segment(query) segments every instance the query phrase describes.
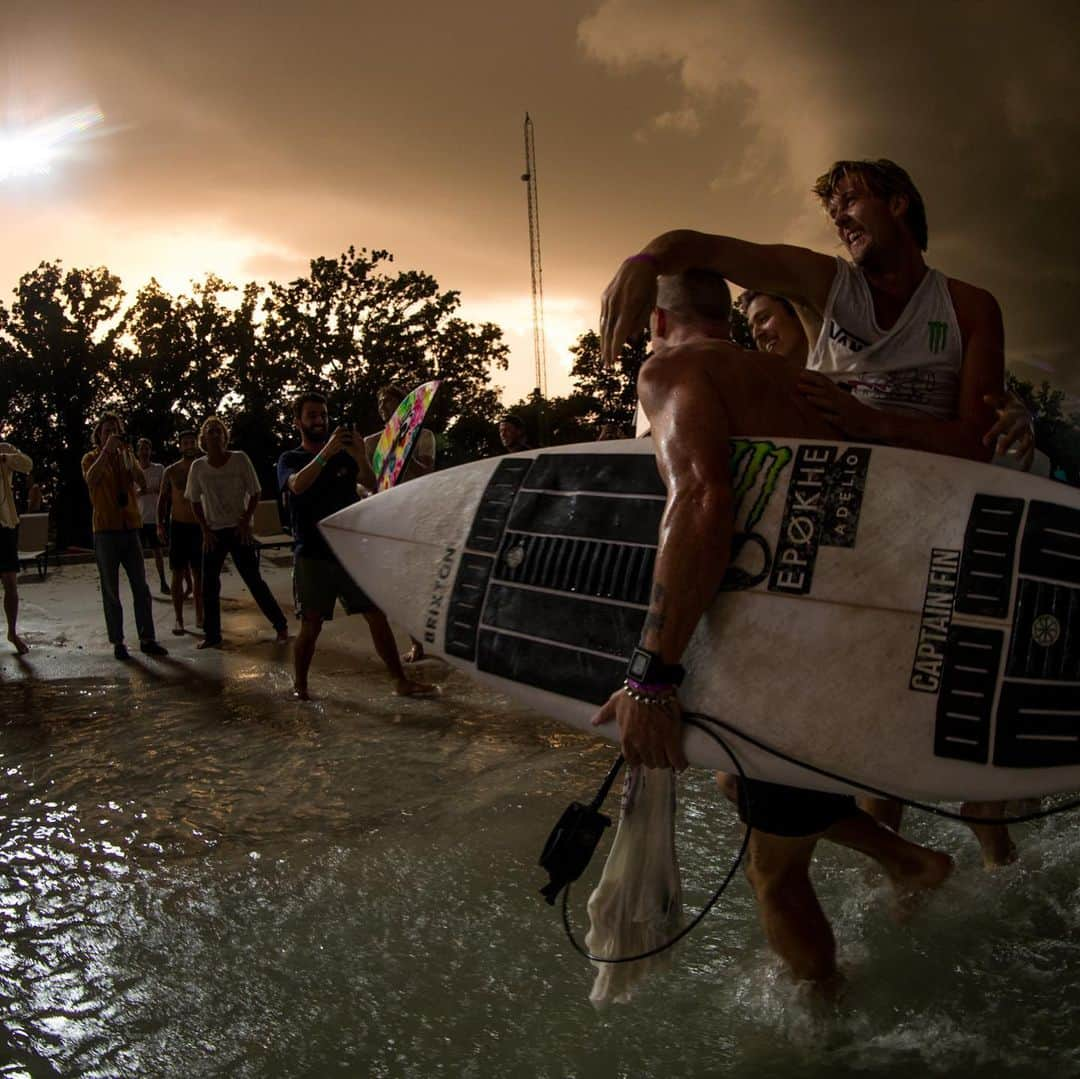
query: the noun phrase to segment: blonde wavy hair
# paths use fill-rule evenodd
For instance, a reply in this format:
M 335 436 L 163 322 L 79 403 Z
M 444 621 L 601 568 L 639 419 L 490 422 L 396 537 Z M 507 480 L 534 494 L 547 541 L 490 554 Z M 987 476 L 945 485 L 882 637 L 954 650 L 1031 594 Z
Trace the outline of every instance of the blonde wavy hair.
M 206 432 L 211 425 L 219 425 L 224 432 L 226 445 L 227 445 L 230 437 L 230 431 L 228 426 L 222 418 L 217 416 L 211 416 L 204 421 L 200 428 L 198 438 L 198 445 L 206 453 L 205 436 Z

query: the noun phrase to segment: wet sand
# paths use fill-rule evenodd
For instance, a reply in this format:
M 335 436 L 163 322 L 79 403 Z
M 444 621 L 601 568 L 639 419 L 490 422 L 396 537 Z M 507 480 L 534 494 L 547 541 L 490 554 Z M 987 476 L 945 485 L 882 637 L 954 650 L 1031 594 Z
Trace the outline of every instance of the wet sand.
M 212 681 L 224 681 L 262 659 L 275 683 L 283 680 L 283 700 L 290 700 L 293 640 L 300 627 L 294 613 L 291 580 L 291 557 L 267 552 L 262 557 L 261 572 L 289 620 L 290 643 L 276 644 L 273 629 L 264 619 L 237 573 L 229 567 L 222 577 L 222 623 L 225 646 L 219 650 L 198 650 L 203 631 L 195 629 L 194 605 L 189 597 L 184 606 L 186 633 L 182 638 L 171 634 L 175 619 L 171 598 L 157 591 L 153 561 L 146 559 L 158 640 L 170 653 L 162 660 L 140 654 L 129 588 L 121 572 L 121 592 L 126 640 L 132 658 L 127 664 L 115 660 L 107 636 L 95 564 L 53 566 L 43 582 L 34 572 L 20 576 L 18 632 L 30 646 L 29 654 L 19 657 L 5 637 L 0 637 L 0 681 L 18 681 L 23 679 L 62 680 L 103 676 L 113 680 L 142 673 L 156 673 L 173 678 L 191 676 Z M 310 677 L 312 693 L 333 692 L 333 684 L 362 672 L 387 678 L 373 648 L 365 619 L 346 617 L 339 607 L 333 620 L 323 626 Z M 448 669 L 440 661 L 425 661 L 415 668 L 429 681 Z M 402 653 L 409 648 L 408 635 L 395 631 Z

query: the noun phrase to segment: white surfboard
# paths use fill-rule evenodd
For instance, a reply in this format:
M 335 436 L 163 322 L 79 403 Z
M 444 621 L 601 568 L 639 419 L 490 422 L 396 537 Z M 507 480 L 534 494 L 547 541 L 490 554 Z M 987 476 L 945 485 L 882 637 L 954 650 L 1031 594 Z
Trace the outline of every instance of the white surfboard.
M 908 796 L 929 799 L 1006 799 L 1080 788 L 1080 492 L 1048 480 L 952 458 L 884 447 L 761 438 L 732 440 L 736 508 L 735 561 L 682 659 L 688 671 L 680 696 L 686 708 L 719 717 L 782 751 L 850 778 Z M 498 691 L 585 731 L 598 706 L 620 685 L 647 609 L 659 523 L 666 500 L 649 439 L 561 447 L 484 460 L 422 478 L 349 507 L 321 523 L 337 557 L 391 619 L 437 654 Z M 845 789 L 735 739 L 732 743 L 748 775 L 804 786 Z M 688 729 L 685 749 L 695 765 L 733 770 L 722 749 L 697 730 Z

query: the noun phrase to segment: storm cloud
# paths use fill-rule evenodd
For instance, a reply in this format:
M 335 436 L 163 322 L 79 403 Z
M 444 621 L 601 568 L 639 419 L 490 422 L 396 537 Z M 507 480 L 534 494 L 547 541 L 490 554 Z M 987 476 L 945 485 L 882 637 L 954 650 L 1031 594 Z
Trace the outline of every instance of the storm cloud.
M 586 53 L 625 79 L 640 69 L 659 66 L 677 73 L 680 96 L 641 118 L 643 129 L 671 131 L 670 116 L 694 114 L 695 122 L 681 124 L 686 141 L 712 162 L 716 211 L 712 228 L 739 219 L 735 233 L 753 239 L 799 243 L 825 250 L 837 250 L 808 189 L 834 159 L 888 156 L 902 163 L 913 176 L 929 208 L 931 264 L 994 291 L 1005 311 L 1009 363 L 1029 377 L 1048 377 L 1078 392 L 1080 376 L 1072 315 L 1080 276 L 1077 167 L 1080 162 L 1080 48 L 1075 7 L 1063 4 L 937 3 L 812 4 L 738 0 L 721 5 L 683 0 L 606 0 L 578 29 Z
M 44 179 L 0 186 L 0 290 L 44 257 L 111 267 L 133 291 L 152 273 L 174 288 L 210 269 L 236 280 L 294 276 L 312 256 L 337 253 L 350 244 L 394 251 L 398 265 L 422 267 L 462 294 L 468 316 L 503 322 L 514 350 L 511 373 L 500 377 L 512 399 L 531 386 L 528 249 L 521 136 L 524 111 L 535 119 L 552 389 L 566 389 L 565 345 L 595 323 L 599 294 L 620 260 L 660 231 L 683 226 L 838 250 L 809 186 L 837 157 L 890 156 L 908 167 L 929 205 L 931 264 L 994 291 L 1005 310 L 1009 360 L 1019 372 L 1080 390 L 1070 318 L 1078 275 L 1076 194 L 1078 45 L 1070 6 L 1041 3 L 865 4 L 610 0 L 535 6 L 483 0 L 463 5 L 339 3 L 45 4 L 9 0 L 0 9 L 2 121 L 27 123 L 93 101 L 105 114 L 108 132 Z

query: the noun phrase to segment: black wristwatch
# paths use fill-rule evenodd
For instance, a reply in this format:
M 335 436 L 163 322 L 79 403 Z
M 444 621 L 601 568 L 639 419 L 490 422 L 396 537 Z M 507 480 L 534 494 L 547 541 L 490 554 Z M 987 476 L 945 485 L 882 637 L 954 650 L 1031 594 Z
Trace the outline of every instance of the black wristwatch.
M 685 669 L 679 664 L 665 664 L 657 654 L 638 646 L 634 650 L 630 658 L 627 670 L 627 677 L 642 685 L 680 685 L 685 675 Z

